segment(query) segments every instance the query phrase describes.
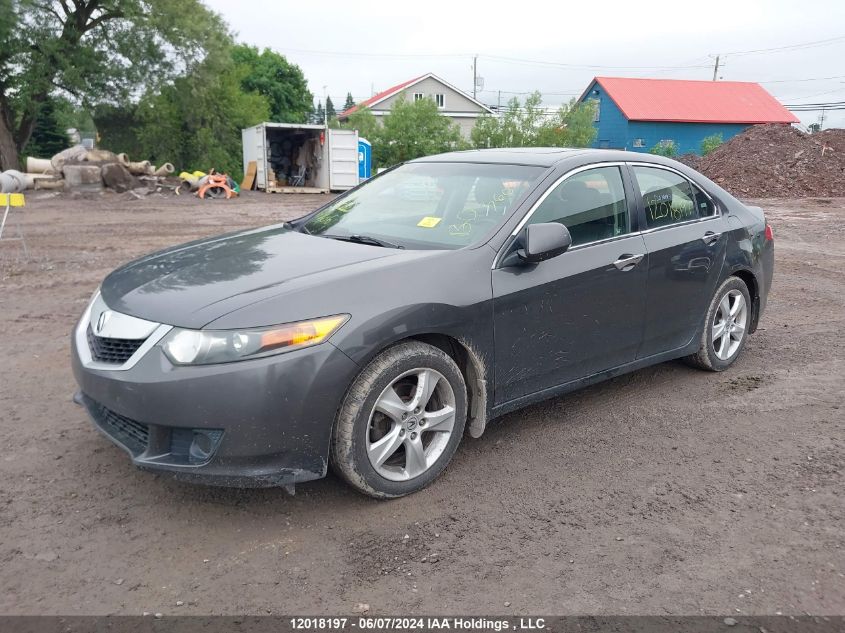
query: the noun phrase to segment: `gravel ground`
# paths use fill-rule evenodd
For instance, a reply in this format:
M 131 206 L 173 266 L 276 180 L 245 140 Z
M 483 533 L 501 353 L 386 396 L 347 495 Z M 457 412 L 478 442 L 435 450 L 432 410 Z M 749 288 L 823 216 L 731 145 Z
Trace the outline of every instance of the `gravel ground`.
M 845 200 L 761 200 L 775 229 L 777 259 L 775 284 L 760 328 L 733 369 L 721 374 L 703 373 L 673 361 L 501 417 L 479 440 L 466 439 L 445 475 L 424 492 L 392 502 L 378 502 L 356 495 L 332 477 L 298 487 L 294 498 L 277 489 L 246 491 L 197 487 L 133 469 L 124 453 L 99 435 L 71 399 L 75 386 L 69 367 L 69 333 L 100 278 L 121 262 L 168 244 L 296 216 L 324 201 L 326 197 L 248 195 L 232 203 L 153 197 L 138 201 L 111 194 L 88 199 L 31 195 L 23 217 L 32 258 L 23 262 L 16 243 L 0 243 L 0 443 L 0 614 L 120 614 L 352 613 L 359 603 L 369 604 L 371 613 L 662 614 L 845 614 L 843 468 L 845 456 L 845 264 Z

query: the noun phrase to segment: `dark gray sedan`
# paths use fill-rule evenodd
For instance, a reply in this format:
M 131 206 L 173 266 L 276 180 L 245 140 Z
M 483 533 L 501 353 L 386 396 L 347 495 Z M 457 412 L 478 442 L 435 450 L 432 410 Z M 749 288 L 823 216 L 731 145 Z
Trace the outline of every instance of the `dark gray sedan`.
M 135 465 L 193 480 L 232 486 L 287 485 L 323 477 L 330 466 L 357 490 L 378 497 L 397 497 L 423 488 L 444 471 L 465 433 L 478 438 L 492 417 L 645 366 L 677 358 L 716 372 L 733 365 L 764 310 L 773 274 L 773 237 L 760 209 L 744 205 L 707 178 L 674 161 L 650 155 L 604 150 L 512 149 L 451 153 L 412 161 L 380 175 L 297 221 L 191 243 L 133 261 L 107 276 L 73 333 L 73 370 L 80 388 L 75 399 L 86 408 L 97 428 L 129 453 Z

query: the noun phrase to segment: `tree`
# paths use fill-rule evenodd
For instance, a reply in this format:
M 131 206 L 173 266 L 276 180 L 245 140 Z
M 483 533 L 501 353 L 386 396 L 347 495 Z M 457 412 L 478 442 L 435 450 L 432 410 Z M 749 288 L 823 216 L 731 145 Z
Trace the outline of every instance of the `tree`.
M 705 156 L 723 144 L 723 137 L 721 133 L 717 133 L 703 138 L 701 144 L 701 155 Z
M 330 121 L 336 118 L 337 114 L 330 96 L 326 97 L 325 113 L 326 119 Z
M 674 141 L 670 139 L 668 140 L 661 140 L 650 149 L 649 153 L 672 158 L 677 155 L 678 151 Z
M 247 92 L 255 92 L 267 98 L 270 106 L 270 121 L 296 123 L 303 123 L 307 121 L 313 107 L 313 96 L 308 89 L 307 82 L 302 71 L 297 65 L 289 63 L 285 57 L 267 48 L 260 52 L 256 47 L 241 44 L 232 47 L 231 54 L 235 63 L 243 69 L 242 87 Z
M 35 157 L 49 158 L 70 146 L 66 128 L 60 121 L 60 114 L 57 110 L 56 99 L 48 98 L 42 105 L 37 116 L 27 150 L 28 155 Z
M 574 99 L 551 114 L 542 106 L 542 95 L 536 90 L 522 104 L 516 97 L 510 100 L 504 113 L 498 117 L 486 115 L 479 118 L 471 133 L 471 141 L 476 148 L 549 146 L 556 147 L 582 147 L 589 146 L 595 138 L 596 132 L 593 122 L 594 103 L 578 103 Z
M 464 147 L 459 127 L 440 113 L 433 99 L 426 99 L 410 102 L 400 99 L 392 107 L 391 112 L 384 117 L 382 129 L 377 132 L 376 139 L 369 139 L 373 144 L 374 162 L 383 167 L 389 166 L 423 156 L 450 151 Z
M 351 93 L 352 92 L 348 92 L 344 106 L 344 111 L 346 111 L 352 108 L 356 105 Z
M 230 37 L 224 23 L 199 0 L 16 0 L 0 0 L 0 13 L 3 17 L 0 29 L 0 169 L 18 167 L 20 154 L 30 140 L 41 107 L 52 94 L 70 95 L 80 102 L 124 100 L 141 86 L 163 82 L 203 59 L 208 50 Z
M 317 107 L 314 113 L 314 118 L 313 122 L 321 124 L 325 121 L 326 117 L 325 116 L 325 112 L 323 108 L 322 101 L 318 101 Z
M 242 89 L 246 70 L 235 63 L 227 53 L 219 55 L 212 55 L 186 75 L 177 78 L 158 92 L 150 92 L 142 98 L 136 109 L 138 154 L 157 164 L 170 161 L 181 170 L 211 169 L 236 175 L 242 174 L 242 143 L 241 130 L 269 119 L 271 107 L 266 97 L 256 92 L 246 92 Z M 108 138 L 104 136 L 103 146 L 111 146 Z
M 336 118 L 332 126 L 341 129 L 346 129 L 357 130 L 360 138 L 364 138 L 374 144 L 381 133 L 381 127 L 372 111 L 369 108 L 363 107 L 350 114 L 343 123 L 339 123 Z

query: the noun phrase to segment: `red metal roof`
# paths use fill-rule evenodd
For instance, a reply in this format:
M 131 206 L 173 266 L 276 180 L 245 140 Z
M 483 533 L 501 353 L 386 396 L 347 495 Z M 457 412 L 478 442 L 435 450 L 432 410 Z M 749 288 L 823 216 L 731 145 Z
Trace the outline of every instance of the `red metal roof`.
M 603 87 L 605 91 L 629 120 L 710 123 L 792 123 L 800 120 L 759 85 L 752 82 L 622 78 L 614 77 L 596 77 L 594 81 Z
M 369 106 L 386 98 L 419 80 L 426 76 L 422 75 L 396 85 L 371 97 L 344 111 L 339 114 L 337 118 L 345 118 L 360 108 Z

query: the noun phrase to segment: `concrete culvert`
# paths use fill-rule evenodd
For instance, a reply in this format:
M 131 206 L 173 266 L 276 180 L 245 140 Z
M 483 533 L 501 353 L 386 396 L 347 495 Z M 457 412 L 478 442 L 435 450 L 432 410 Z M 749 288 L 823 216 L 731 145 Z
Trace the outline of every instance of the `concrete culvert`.
M 175 172 L 175 168 L 173 164 L 169 163 L 164 163 L 155 170 L 153 175 L 161 177 L 167 176 Z

